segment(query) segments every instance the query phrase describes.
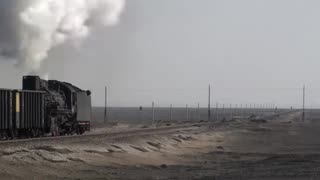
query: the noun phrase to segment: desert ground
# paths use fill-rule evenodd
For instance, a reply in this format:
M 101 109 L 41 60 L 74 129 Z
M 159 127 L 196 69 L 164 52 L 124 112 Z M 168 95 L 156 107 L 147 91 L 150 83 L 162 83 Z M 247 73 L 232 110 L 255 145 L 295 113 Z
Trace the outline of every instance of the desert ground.
M 145 179 L 273 179 L 320 179 L 320 142 L 317 137 L 320 133 L 320 111 L 309 110 L 305 121 L 301 121 L 301 111 L 294 111 L 275 116 L 243 118 L 225 121 L 211 122 L 205 121 L 180 123 L 159 121 L 155 124 L 151 125 L 120 123 L 112 123 L 105 125 L 97 123 L 90 133 L 79 136 L 26 140 L 18 140 L 7 142 L 0 142 L 0 167 L 1 179 Z

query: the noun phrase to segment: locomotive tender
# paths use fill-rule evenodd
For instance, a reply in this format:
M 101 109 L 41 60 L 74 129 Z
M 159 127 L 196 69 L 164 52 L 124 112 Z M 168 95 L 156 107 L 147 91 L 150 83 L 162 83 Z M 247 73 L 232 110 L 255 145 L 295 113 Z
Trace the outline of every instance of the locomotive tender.
M 37 76 L 24 76 L 22 82 L 23 86 L 22 90 L 18 90 L 0 89 L 0 139 L 26 138 L 48 136 L 56 136 L 78 134 L 82 134 L 86 131 L 90 131 L 91 109 L 92 111 L 91 100 L 91 92 L 82 90 L 79 88 L 69 83 L 52 80 L 44 80 Z

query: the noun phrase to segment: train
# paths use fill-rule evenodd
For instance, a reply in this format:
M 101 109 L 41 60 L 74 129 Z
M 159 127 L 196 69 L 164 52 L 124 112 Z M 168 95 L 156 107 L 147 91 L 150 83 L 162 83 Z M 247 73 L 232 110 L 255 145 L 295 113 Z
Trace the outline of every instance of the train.
M 22 89 L 0 89 L 0 139 L 3 140 L 23 138 L 30 138 L 52 136 L 61 136 L 77 134 L 82 134 L 90 130 L 90 124 L 92 116 L 91 94 L 91 90 L 83 90 L 69 83 L 56 80 L 46 80 L 42 79 L 38 76 L 22 76 Z

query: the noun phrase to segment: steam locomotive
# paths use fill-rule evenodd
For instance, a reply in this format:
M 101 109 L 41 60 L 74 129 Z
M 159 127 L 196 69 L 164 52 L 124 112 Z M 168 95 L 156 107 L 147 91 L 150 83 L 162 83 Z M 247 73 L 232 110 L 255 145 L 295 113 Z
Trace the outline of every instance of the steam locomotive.
M 20 90 L 0 89 L 0 138 L 3 139 L 26 138 L 49 136 L 57 136 L 77 134 L 82 134 L 86 131 L 90 131 L 91 110 L 92 112 L 91 99 L 91 92 L 82 90 L 79 88 L 69 83 L 55 80 L 44 80 L 37 76 L 24 76 L 22 82 L 23 88 Z

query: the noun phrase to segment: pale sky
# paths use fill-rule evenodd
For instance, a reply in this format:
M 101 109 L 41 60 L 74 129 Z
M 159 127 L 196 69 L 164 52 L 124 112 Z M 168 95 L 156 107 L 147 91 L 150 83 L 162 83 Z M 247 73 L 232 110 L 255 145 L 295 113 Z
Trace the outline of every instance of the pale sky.
M 300 107 L 302 102 L 302 87 L 305 83 L 307 87 L 307 107 L 320 107 L 320 78 L 319 74 L 320 64 L 320 10 L 320 1 L 314 0 L 128 0 L 126 10 L 122 16 L 120 24 L 108 29 L 100 29 L 86 41 L 75 49 L 68 46 L 55 48 L 51 53 L 46 66 L 52 78 L 68 81 L 84 89 L 91 89 L 93 93 L 93 99 L 94 105 L 104 105 L 104 86 L 109 85 L 109 105 L 114 106 L 147 106 L 154 100 L 158 106 L 183 106 L 187 104 L 194 107 L 198 102 L 203 106 L 207 106 L 207 89 L 210 82 L 213 87 L 212 103 L 237 104 L 274 104 L 285 107 Z M 21 88 L 21 73 L 7 62 L 0 62 L 0 82 L 2 88 Z

